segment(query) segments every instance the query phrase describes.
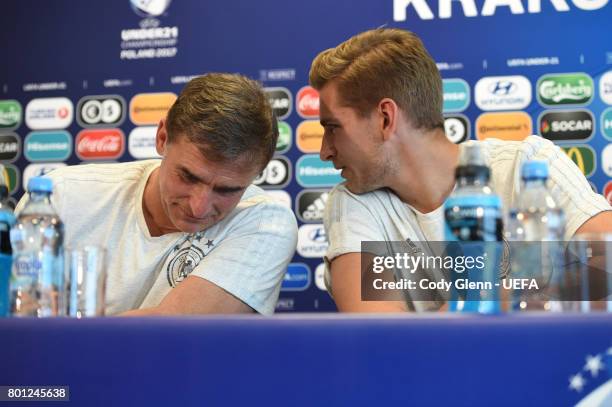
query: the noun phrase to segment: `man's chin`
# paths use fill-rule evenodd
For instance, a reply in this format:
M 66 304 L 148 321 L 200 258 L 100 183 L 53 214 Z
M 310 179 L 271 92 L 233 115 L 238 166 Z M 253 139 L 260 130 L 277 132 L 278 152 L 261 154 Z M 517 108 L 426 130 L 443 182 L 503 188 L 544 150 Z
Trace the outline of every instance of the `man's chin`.
M 367 185 L 363 185 L 358 183 L 347 180 L 345 183 L 345 186 L 351 193 L 356 194 L 362 194 L 373 191 L 374 190 L 378 188 L 373 187 L 368 187 Z

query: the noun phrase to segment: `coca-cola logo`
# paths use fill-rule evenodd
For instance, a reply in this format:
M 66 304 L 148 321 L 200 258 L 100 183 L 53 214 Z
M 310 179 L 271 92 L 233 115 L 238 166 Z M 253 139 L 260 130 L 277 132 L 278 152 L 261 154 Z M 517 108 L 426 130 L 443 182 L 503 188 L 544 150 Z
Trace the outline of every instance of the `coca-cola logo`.
M 125 138 L 123 132 L 118 129 L 100 129 L 98 130 L 83 130 L 77 135 L 76 144 L 76 155 L 82 160 L 111 160 L 119 158 L 123 154 L 125 147 Z
M 305 118 L 311 118 L 319 116 L 319 95 L 317 91 L 313 88 L 309 86 L 301 88 L 297 95 L 296 101 L 297 109 L 299 115 Z

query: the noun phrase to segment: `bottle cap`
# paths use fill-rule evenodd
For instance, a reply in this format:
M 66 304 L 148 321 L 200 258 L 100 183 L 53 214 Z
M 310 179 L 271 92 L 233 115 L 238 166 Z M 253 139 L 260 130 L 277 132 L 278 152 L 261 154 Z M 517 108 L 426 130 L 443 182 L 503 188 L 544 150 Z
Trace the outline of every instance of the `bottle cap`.
M 521 169 L 521 176 L 523 180 L 542 179 L 547 179 L 549 175 L 549 171 L 547 162 L 543 161 L 536 160 L 532 160 L 524 163 Z
M 41 176 L 36 176 L 31 178 L 28 182 L 28 191 L 31 192 L 35 191 L 36 192 L 52 192 L 53 187 L 53 183 L 51 179 L 47 177 Z

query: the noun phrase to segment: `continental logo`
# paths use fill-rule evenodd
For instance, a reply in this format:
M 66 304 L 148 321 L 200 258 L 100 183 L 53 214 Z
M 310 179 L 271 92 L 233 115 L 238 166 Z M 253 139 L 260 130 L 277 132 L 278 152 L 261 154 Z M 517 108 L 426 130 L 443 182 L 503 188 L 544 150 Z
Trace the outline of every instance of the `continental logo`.
M 292 105 L 293 103 L 291 93 L 287 88 L 281 87 L 272 87 L 270 88 L 264 88 L 264 91 L 275 114 L 278 120 L 282 120 L 288 117 L 291 113 Z
M 573 145 L 571 146 L 560 146 L 567 155 L 578 167 L 583 174 L 587 177 L 591 176 L 594 172 L 596 168 L 596 162 L 595 153 L 592 147 L 585 145 Z
M 476 139 L 483 140 L 489 138 L 495 138 L 503 140 L 508 140 L 521 141 L 532 134 L 532 123 L 531 118 L 527 113 L 521 112 L 506 112 L 502 113 L 485 113 L 479 116 L 476 121 Z
M 445 134 L 450 141 L 456 144 L 462 143 L 464 141 L 470 138 L 470 123 L 468 118 L 463 115 L 456 114 L 454 115 L 446 115 L 444 119 Z
M 17 134 L 10 133 L 8 134 L 0 134 L 0 161 L 7 162 L 12 162 L 18 159 L 20 153 L 20 149 L 21 145 L 20 138 Z
M 532 98 L 532 87 L 530 82 L 525 76 L 499 76 L 495 77 L 485 77 L 479 80 L 475 86 L 475 103 L 482 111 L 507 110 L 518 110 L 526 108 L 531 102 Z
M 18 101 L 14 100 L 2 100 L 0 103 L 0 130 L 13 130 L 18 128 L 21 123 L 22 115 L 22 109 L 21 105 Z
M 612 144 L 608 144 L 602 151 L 601 155 L 602 163 L 602 168 L 604 172 L 608 177 L 612 177 Z
M 262 172 L 252 183 L 263 188 L 281 188 L 285 186 L 290 182 L 291 176 L 291 166 L 289 161 L 287 158 L 278 156 L 273 158 Z
M 33 162 L 41 162 L 64 161 L 68 159 L 72 153 L 72 137 L 67 131 L 50 131 L 44 132 L 36 131 L 28 134 L 24 142 L 24 154 L 27 159 Z
M 299 150 L 305 153 L 318 153 L 321 148 L 324 133 L 324 129 L 321 125 L 318 120 L 308 120 L 300 123 L 297 128 L 296 143 Z
M 77 105 L 77 121 L 81 127 L 117 127 L 125 120 L 125 108 L 126 104 L 124 98 L 118 95 L 99 95 L 97 96 L 86 96 L 80 99 Z
M 4 170 L 3 175 L 8 185 L 9 190 L 9 194 L 12 194 L 16 192 L 19 186 L 19 180 L 20 174 L 18 168 L 13 165 L 8 164 L 4 164 Z
M 287 123 L 283 121 L 278 122 L 278 131 L 279 133 L 276 146 L 276 152 L 281 154 L 287 152 L 290 148 L 292 144 L 292 130 L 291 126 Z
M 168 92 L 169 93 L 144 93 L 135 95 L 131 100 L 129 109 L 130 119 L 134 124 L 139 126 L 148 125 L 157 125 L 161 119 L 165 118 L 168 111 L 175 101 L 177 97 L 176 94 Z
M 601 132 L 608 140 L 612 140 L 612 107 L 610 107 L 603 111 L 601 115 Z
M 462 79 L 443 79 L 443 112 L 460 112 L 466 109 L 470 103 L 470 88 L 467 82 Z
M 319 116 L 319 95 L 317 91 L 310 86 L 305 86 L 299 90 L 296 99 L 296 109 L 299 115 L 304 118 L 314 118 Z
M 335 169 L 332 163 L 328 161 L 321 161 L 318 154 L 306 154 L 299 158 L 296 164 L 296 179 L 299 184 L 304 187 L 332 187 L 337 184 L 344 181 L 340 174 L 340 170 Z
M 552 141 L 561 141 L 574 140 L 585 141 L 591 138 L 594 132 L 594 118 L 590 111 L 584 110 L 568 111 L 554 110 L 552 111 L 546 111 L 541 114 L 539 118 L 539 135 Z
M 586 105 L 593 99 L 594 87 L 592 78 L 585 73 L 568 73 L 566 74 L 551 74 L 542 76 L 537 83 L 537 95 L 539 103 L 544 106 L 575 105 Z

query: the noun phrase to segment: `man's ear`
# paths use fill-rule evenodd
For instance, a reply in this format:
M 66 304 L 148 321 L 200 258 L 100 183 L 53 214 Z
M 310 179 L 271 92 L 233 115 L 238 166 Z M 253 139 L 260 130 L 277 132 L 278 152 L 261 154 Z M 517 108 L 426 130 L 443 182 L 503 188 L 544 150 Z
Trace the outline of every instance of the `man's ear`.
M 168 137 L 166 125 L 166 119 L 161 119 L 158 125 L 156 136 L 156 150 L 159 155 L 163 157 L 165 156 Z
M 394 100 L 388 98 L 384 98 L 379 102 L 377 111 L 378 111 L 380 119 L 380 128 L 383 137 L 383 141 L 388 140 L 395 131 L 397 126 L 397 122 L 399 118 L 398 107 Z

